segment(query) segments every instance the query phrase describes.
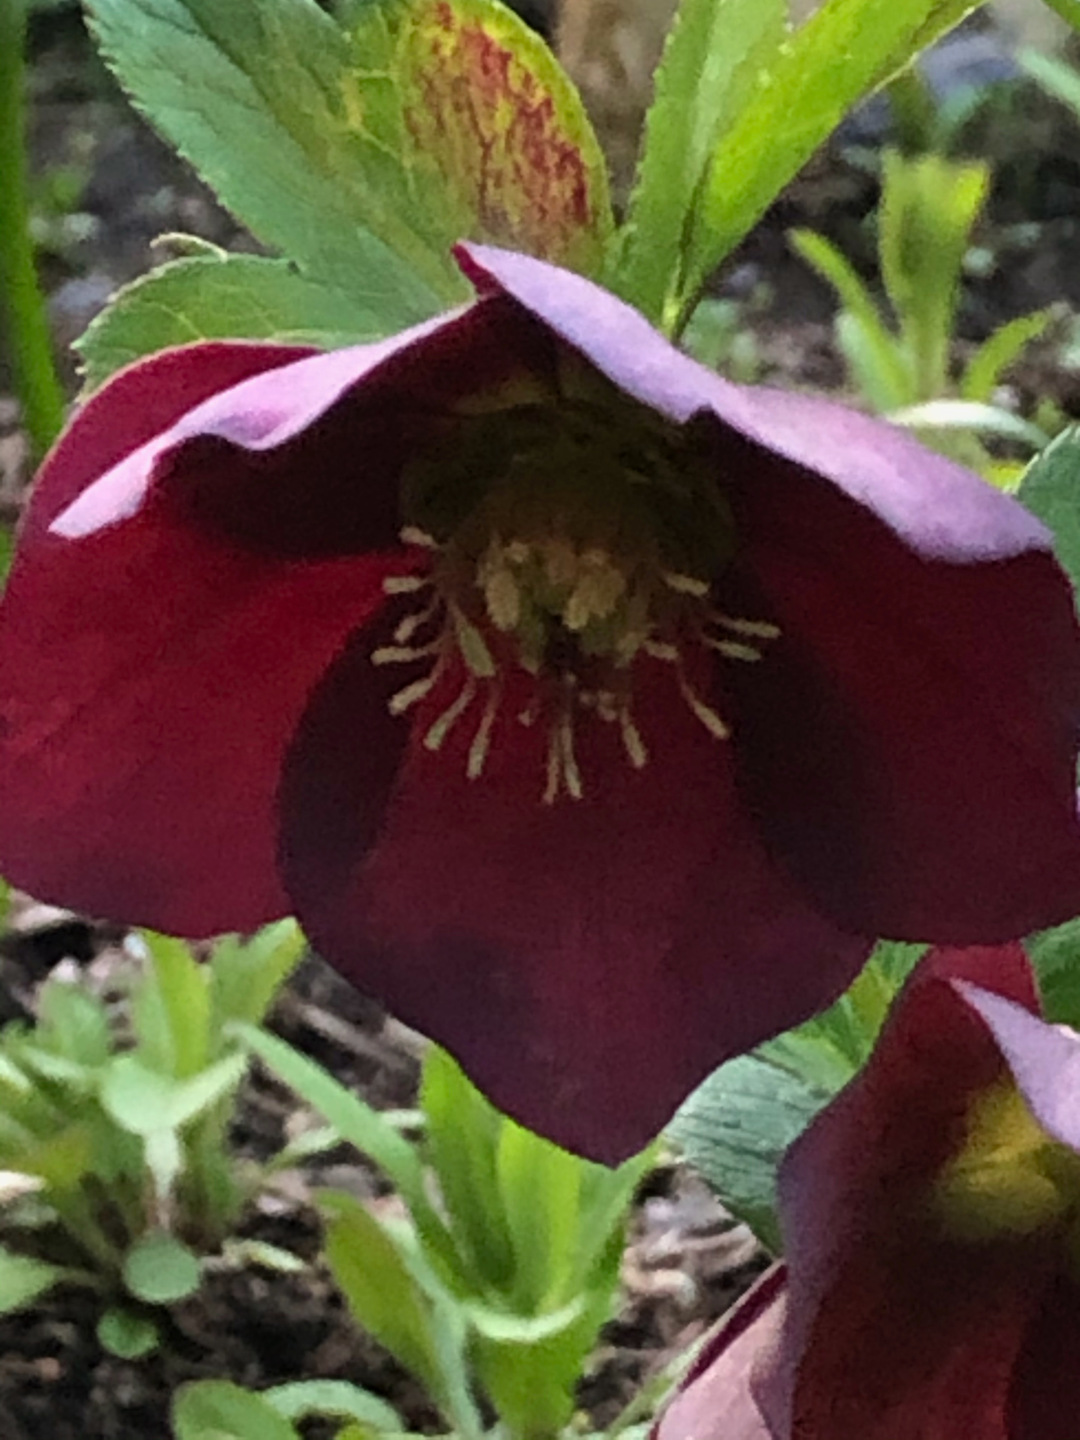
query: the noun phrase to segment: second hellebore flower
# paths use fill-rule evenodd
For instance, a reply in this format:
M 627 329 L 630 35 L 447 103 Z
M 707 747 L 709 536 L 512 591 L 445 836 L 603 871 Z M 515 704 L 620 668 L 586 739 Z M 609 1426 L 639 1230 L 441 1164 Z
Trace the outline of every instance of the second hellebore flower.
M 900 997 L 866 1069 L 823 1111 L 785 1155 L 779 1185 L 788 1274 L 779 1266 L 763 1278 L 712 1342 L 656 1429 L 660 1440 L 1076 1440 L 1080 1410 L 1080 1035 L 1040 1019 L 1031 969 L 1019 944 L 990 950 L 931 952 Z
M 0 615 L 0 872 L 44 898 L 189 935 L 246 928 L 294 910 L 323 954 L 361 987 L 452 1050 L 499 1105 L 573 1149 L 614 1160 L 646 1142 L 689 1088 L 715 1064 L 824 1006 L 852 978 L 878 935 L 993 942 L 1080 912 L 1080 839 L 1073 800 L 1080 661 L 1071 597 L 1042 527 L 1013 501 L 884 425 L 822 401 L 732 386 L 677 352 L 636 313 L 583 278 L 517 254 L 465 246 L 460 256 L 480 295 L 472 306 L 382 343 L 324 354 L 246 343 L 192 345 L 134 365 L 88 401 L 43 469 Z

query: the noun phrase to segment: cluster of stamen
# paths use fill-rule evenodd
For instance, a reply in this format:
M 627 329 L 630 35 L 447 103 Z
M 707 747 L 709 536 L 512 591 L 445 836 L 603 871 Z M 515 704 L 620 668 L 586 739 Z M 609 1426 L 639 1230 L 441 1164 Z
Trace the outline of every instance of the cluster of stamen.
M 701 647 L 732 661 L 756 663 L 780 630 L 767 621 L 726 615 L 712 604 L 710 580 L 669 561 L 680 558 L 677 547 L 656 543 L 648 504 L 652 476 L 629 471 L 625 496 L 591 510 L 569 494 L 564 456 L 551 476 L 533 456 L 512 455 L 509 480 L 494 476 L 491 494 L 444 536 L 418 523 L 403 529 L 402 542 L 422 553 L 414 572 L 388 578 L 383 585 L 390 596 L 415 597 L 415 607 L 399 621 L 390 643 L 373 651 L 376 665 L 427 663 L 426 673 L 402 687 L 389 699 L 390 712 L 400 716 L 427 699 L 451 672 L 465 677 L 451 700 L 423 729 L 422 742 L 436 753 L 460 724 L 475 721 L 465 771 L 473 780 L 483 774 L 497 717 L 506 700 L 508 671 L 515 667 L 532 679 L 531 698 L 513 717 L 523 726 L 544 725 L 548 734 L 544 802 L 583 797 L 585 786 L 576 746 L 577 727 L 588 717 L 616 727 L 629 765 L 640 770 L 650 761 L 649 745 L 634 716 L 635 668 L 642 656 L 671 665 L 679 692 L 694 716 L 717 741 L 729 739 L 728 723 L 696 689 L 688 673 L 688 657 Z M 586 455 L 603 474 L 611 475 L 610 457 Z

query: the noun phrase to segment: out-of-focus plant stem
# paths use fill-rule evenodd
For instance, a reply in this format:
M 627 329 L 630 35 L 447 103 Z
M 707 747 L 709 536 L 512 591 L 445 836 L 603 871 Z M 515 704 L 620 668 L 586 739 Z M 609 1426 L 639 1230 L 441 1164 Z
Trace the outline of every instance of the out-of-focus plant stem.
M 1045 0 L 1046 5 L 1077 31 L 1080 31 L 1080 0 Z
M 27 0 L 0 0 L 0 317 L 14 366 L 16 390 L 22 408 L 23 420 L 35 458 L 40 458 L 59 432 L 63 421 L 64 397 L 55 366 L 43 296 L 38 283 L 29 226 L 28 181 L 25 110 L 25 48 Z

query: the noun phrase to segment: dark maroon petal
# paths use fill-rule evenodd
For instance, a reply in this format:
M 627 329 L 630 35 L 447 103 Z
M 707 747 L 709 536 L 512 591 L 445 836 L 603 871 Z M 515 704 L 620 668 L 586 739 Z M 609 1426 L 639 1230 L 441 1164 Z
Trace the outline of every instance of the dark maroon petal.
M 780 459 L 756 457 L 748 450 L 730 493 L 744 545 L 726 605 L 768 615 L 784 632 L 758 666 L 729 666 L 744 795 L 774 850 L 841 923 L 873 934 L 954 943 L 997 943 L 1080 912 L 1080 837 L 1074 784 L 1080 699 L 1080 645 L 1067 584 L 1049 556 L 1034 550 L 989 564 L 953 565 L 919 559 L 863 508 L 828 483 Z
M 780 1332 L 784 1305 L 784 1266 L 776 1265 L 765 1274 L 724 1319 L 707 1344 L 651 1432 L 649 1440 L 770 1440 L 771 1433 L 753 1396 L 751 1385 L 756 1368 L 769 1359 Z
M 1041 1126 L 1063 1144 L 1080 1153 L 1080 1035 L 1073 1030 L 1053 1026 L 1011 1001 L 971 983 L 957 981 L 956 988 L 988 1026 L 1006 1061 L 1016 1083 Z
M 523 373 L 547 373 L 551 363 L 551 342 L 536 323 L 511 301 L 493 299 L 426 323 L 385 341 L 306 357 L 221 390 L 179 416 L 96 478 L 52 523 L 67 538 L 81 538 L 135 514 L 166 480 L 171 505 L 183 504 L 187 520 L 231 543 L 288 558 L 324 558 L 389 548 L 401 525 L 398 484 L 403 464 L 440 434 L 448 407 Z M 91 402 L 99 419 L 113 410 L 109 387 Z
M 240 342 L 209 342 L 167 350 L 125 368 L 81 405 L 49 455 L 35 484 L 32 503 L 20 534 L 20 549 L 46 532 L 50 524 L 94 480 L 213 395 L 265 371 L 289 364 L 312 353 L 304 348 Z
M 479 780 L 466 779 L 467 755 L 483 711 L 478 700 L 435 756 L 418 739 L 461 689 L 462 679 L 449 680 L 417 720 L 414 743 L 375 848 L 369 851 L 383 799 L 368 800 L 374 770 L 363 739 L 387 727 L 362 642 L 329 675 L 298 735 L 282 787 L 283 870 L 299 915 L 320 951 L 361 988 L 379 996 L 396 1014 L 449 1048 L 499 1106 L 560 1143 L 607 1162 L 620 1159 L 649 1141 L 691 1087 L 715 1065 L 820 1008 L 850 980 L 869 949 L 866 939 L 845 935 L 820 917 L 770 864 L 734 794 L 730 752 L 695 719 L 679 694 L 669 666 L 644 661 L 635 716 L 652 758 L 640 772 L 628 764 L 615 727 L 590 717 L 579 722 L 577 747 L 586 795 L 544 804 L 546 726 L 519 724 L 525 698 L 508 691 L 494 722 L 488 761 Z
M 189 935 L 248 928 L 290 909 L 277 877 L 275 795 L 282 756 L 313 687 L 350 632 L 383 603 L 381 581 L 388 562 L 361 560 L 290 565 L 232 551 L 183 526 L 167 525 L 159 507 L 76 543 L 51 535 L 39 540 L 16 568 L 0 607 L 0 872 L 36 895 L 84 910 Z
M 1009 1408 L 1007 1440 L 1076 1440 L 1080 1403 L 1080 1285 L 1073 1276 L 1061 1275 L 1048 1290 L 1027 1332 L 1015 1370 Z
M 864 932 L 950 943 L 997 943 L 1080 912 L 1080 832 L 1073 793 L 1080 712 L 1080 639 L 1067 582 L 1051 556 L 1048 532 L 1016 502 L 892 427 L 825 401 L 729 385 L 676 351 L 636 312 L 590 283 L 532 259 L 478 246 L 459 251 L 467 274 L 490 292 L 511 295 L 629 393 L 677 421 L 707 411 L 721 422 L 713 442 L 740 539 L 729 609 L 779 622 L 785 635 L 759 666 L 731 666 L 744 796 L 774 852 L 844 926 Z
M 896 1006 L 866 1069 L 813 1123 L 788 1152 L 781 1170 L 780 1197 L 789 1271 L 788 1304 L 782 1343 L 769 1373 L 759 1373 L 755 1393 L 777 1434 L 808 1440 L 938 1440 L 1011 1440 L 1004 1418 L 1015 1358 L 1056 1263 L 1053 1237 L 1021 1237 L 995 1245 L 966 1244 L 945 1234 L 929 1208 L 933 1181 L 963 1142 L 970 1108 L 976 1097 L 1008 1074 L 993 1037 L 952 985 L 955 979 L 979 981 L 1028 1009 L 1036 1009 L 1031 972 L 1019 946 L 994 950 L 936 952 L 916 972 Z

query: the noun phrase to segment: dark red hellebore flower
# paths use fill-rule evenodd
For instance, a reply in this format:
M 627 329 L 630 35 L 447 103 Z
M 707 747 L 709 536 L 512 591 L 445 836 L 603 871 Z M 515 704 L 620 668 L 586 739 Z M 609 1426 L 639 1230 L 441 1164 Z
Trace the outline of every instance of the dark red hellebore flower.
M 931 952 L 903 993 L 864 1072 L 823 1111 L 785 1156 L 779 1181 L 788 1270 L 778 1266 L 760 1282 L 714 1339 L 656 1429 L 656 1440 L 1052 1440 L 1075 1440 L 1080 1433 L 1080 1035 L 1039 1019 L 1032 972 L 1019 944 L 994 949 Z
M 1073 802 L 1080 654 L 1070 595 L 1043 528 L 1017 504 L 887 426 L 822 401 L 732 386 L 677 352 L 634 311 L 581 277 L 516 254 L 464 246 L 460 256 L 480 295 L 472 305 L 385 342 L 324 354 L 265 344 L 201 344 L 164 353 L 124 371 L 86 404 L 42 470 L 0 616 L 0 871 L 43 898 L 188 935 L 249 928 L 290 910 L 343 973 L 452 1050 L 499 1105 L 573 1149 L 613 1161 L 647 1141 L 690 1087 L 716 1063 L 821 1008 L 852 978 L 878 935 L 993 942 L 1080 912 L 1080 840 Z

